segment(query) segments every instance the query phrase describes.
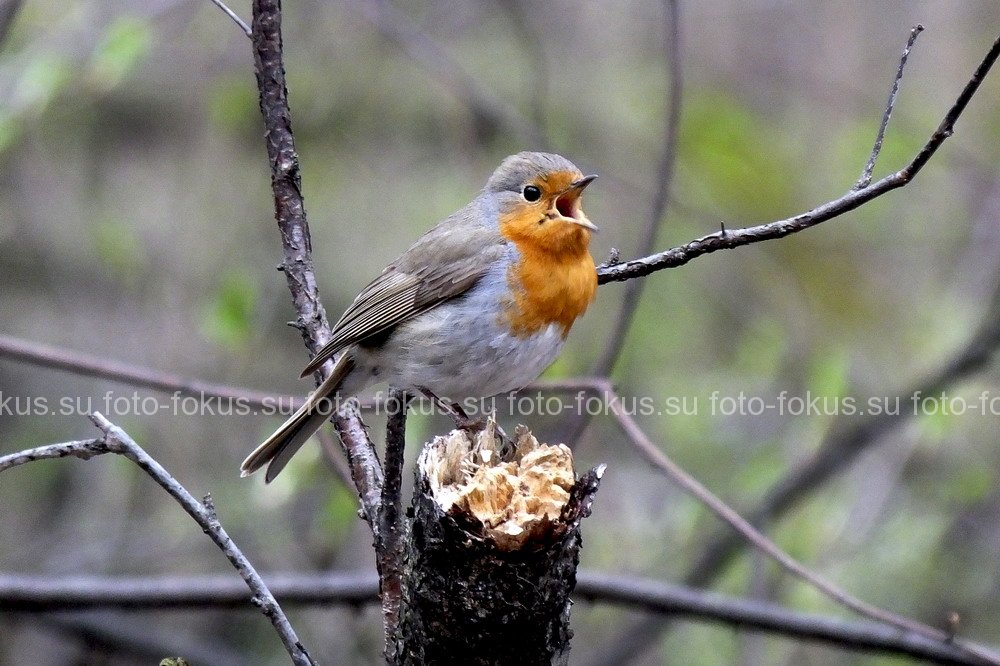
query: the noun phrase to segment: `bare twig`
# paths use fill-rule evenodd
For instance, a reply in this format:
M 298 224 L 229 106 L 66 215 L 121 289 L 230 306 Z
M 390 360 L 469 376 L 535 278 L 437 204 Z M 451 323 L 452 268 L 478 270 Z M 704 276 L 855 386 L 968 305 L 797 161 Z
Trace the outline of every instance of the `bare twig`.
M 678 133 L 682 103 L 682 68 L 680 18 L 679 0 L 664 0 L 663 49 L 666 68 L 669 74 L 669 87 L 667 92 L 662 147 L 656 172 L 656 180 L 648 214 L 636 253 L 643 256 L 654 250 L 658 230 L 668 207 L 676 160 Z M 628 282 L 622 295 L 620 308 L 607 339 L 603 352 L 590 371 L 590 375 L 604 377 L 611 374 L 624 348 L 625 341 L 632 324 L 646 281 L 637 280 Z M 586 414 L 574 414 L 566 418 L 564 423 L 556 428 L 557 441 L 576 443 L 583 434 L 590 422 L 590 416 Z
M 66 457 L 76 457 L 84 460 L 110 452 L 103 440 L 97 439 L 89 439 L 46 445 L 6 455 L 0 457 L 0 472 L 20 465 L 39 460 Z
M 628 412 L 623 409 L 618 396 L 612 393 L 607 396 L 608 404 L 619 423 L 637 449 L 654 467 L 662 472 L 739 533 L 743 538 L 777 562 L 782 568 L 806 582 L 832 600 L 864 616 L 941 643 L 954 642 L 948 633 L 921 623 L 874 606 L 848 593 L 830 581 L 810 570 L 786 553 L 718 497 L 676 464 L 650 440 Z M 992 664 L 1000 664 L 1000 656 L 981 651 L 977 646 L 968 646 L 955 642 L 957 646 L 974 656 Z
M 302 404 L 303 399 L 299 397 L 259 391 L 251 388 L 213 383 L 200 378 L 186 377 L 154 369 L 0 334 L 0 357 L 22 363 L 59 370 L 82 376 L 96 377 L 165 393 L 192 397 L 206 404 L 222 401 L 243 405 L 276 414 L 290 414 Z M 536 390 L 566 391 L 594 388 L 593 378 L 586 376 L 556 380 L 538 380 L 522 388 L 521 392 Z M 386 403 L 382 395 L 358 400 L 355 403 L 360 410 L 386 409 Z
M 0 49 L 5 43 L 10 30 L 22 6 L 24 0 L 6 0 L 6 2 L 0 2 Z
M 130 436 L 99 413 L 94 412 L 89 418 L 104 433 L 102 438 L 44 446 L 0 457 L 0 472 L 22 464 L 42 459 L 73 456 L 85 459 L 107 453 L 122 455 L 133 462 L 174 498 L 216 544 L 241 576 L 252 593 L 254 603 L 272 623 L 294 663 L 312 666 L 313 662 L 300 642 L 280 607 L 259 575 L 220 524 L 210 503 L 206 506 L 199 502 L 155 460 L 144 451 Z
M 549 122 L 548 103 L 550 84 L 550 73 L 545 51 L 546 26 L 538 20 L 535 4 L 529 0 L 510 0 L 499 4 L 500 9 L 505 11 L 514 24 L 512 34 L 518 40 L 530 62 L 529 70 L 531 74 L 531 89 L 529 94 L 530 116 L 534 131 L 535 150 L 550 150 L 551 144 L 547 127 Z
M 783 237 L 798 232 L 839 216 L 910 182 L 944 142 L 954 132 L 954 125 L 1000 54 L 1000 35 L 998 37 L 937 129 L 910 163 L 900 170 L 860 190 L 853 189 L 841 197 L 821 205 L 809 211 L 787 219 L 740 229 L 729 229 L 711 234 L 656 254 L 615 264 L 605 264 L 598 267 L 598 278 L 600 284 L 637 278 L 663 269 L 681 266 L 695 258 L 716 251 Z
M 351 469 L 346 461 L 342 447 L 335 442 L 333 437 L 327 428 L 322 428 L 316 432 L 316 437 L 324 454 L 324 458 L 330 468 L 342 483 L 348 488 L 353 488 L 354 486 Z
M 695 617 L 743 628 L 772 632 L 796 638 L 822 641 L 834 644 L 841 648 L 902 654 L 938 663 L 983 665 L 986 661 L 957 646 L 876 622 L 854 622 L 818 615 L 796 613 L 776 604 L 748 599 L 735 599 L 723 595 L 657 581 L 583 571 L 578 576 L 577 597 L 631 607 L 673 616 Z M 984 646 L 974 645 L 977 651 L 989 651 Z
M 811 459 L 790 472 L 771 487 L 763 499 L 754 507 L 741 512 L 752 525 L 772 524 L 805 498 L 852 464 L 863 453 L 883 441 L 886 435 L 897 430 L 914 417 L 914 409 L 890 409 L 878 414 L 855 419 L 845 417 L 832 425 L 818 450 Z M 898 391 L 885 393 L 887 405 L 904 404 L 915 396 L 930 396 L 937 395 L 988 367 L 1000 346 L 1000 278 L 998 278 L 991 301 L 982 323 L 966 344 L 929 376 Z M 732 530 L 726 530 L 707 539 L 683 580 L 685 584 L 700 587 L 708 586 L 724 571 L 726 566 L 748 542 Z M 639 654 L 658 639 L 668 623 L 668 619 L 654 616 L 637 620 L 621 632 L 622 639 L 607 647 L 607 655 L 627 663 L 631 655 Z
M 321 302 L 313 268 L 310 237 L 301 189 L 298 159 L 292 133 L 282 57 L 280 0 L 253 0 L 253 45 L 255 69 L 260 97 L 260 107 L 266 131 L 266 144 L 271 167 L 276 219 L 281 232 L 284 257 L 282 265 L 298 316 L 297 324 L 306 345 L 314 355 L 330 337 L 330 328 Z M 340 435 L 365 516 L 373 531 L 377 530 L 377 514 L 382 482 L 382 471 L 374 446 L 355 409 L 348 408 L 334 414 L 332 419 Z M 317 374 L 321 379 L 327 376 L 332 365 L 328 361 Z
M 705 620 L 802 639 L 824 641 L 846 649 L 889 652 L 945 663 L 977 665 L 984 663 L 956 647 L 878 623 L 848 621 L 832 617 L 798 613 L 772 603 L 742 599 L 648 579 L 581 570 L 578 574 L 574 598 L 601 603 L 610 603 L 652 613 Z M 247 608 L 248 595 L 246 587 L 233 579 L 216 576 L 113 577 L 81 576 L 54 579 L 50 576 L 0 575 L 0 611 L 30 613 L 72 609 L 120 609 L 135 610 Z M 369 604 L 377 602 L 378 576 L 366 571 L 315 574 L 275 573 L 265 575 L 269 588 L 286 607 L 294 605 Z
M 111 451 L 123 455 L 141 468 L 183 507 L 220 549 L 244 580 L 254 595 L 252 601 L 273 624 L 294 663 L 310 666 L 314 663 L 295 633 L 283 612 L 264 582 L 221 525 L 215 514 L 214 508 L 200 503 L 155 460 L 151 457 L 121 429 L 107 420 L 99 413 L 95 412 L 90 418 L 104 434 L 104 440 Z
M 814 491 L 851 464 L 863 453 L 880 441 L 885 435 L 910 421 L 915 415 L 914 409 L 887 409 L 881 413 L 854 420 L 846 418 L 832 426 L 818 450 L 807 462 L 792 471 L 774 485 L 757 507 L 745 512 L 751 523 L 758 524 L 772 522 L 783 515 L 808 493 Z M 937 396 L 950 387 L 984 369 L 990 364 L 1000 347 L 1000 281 L 995 288 L 991 303 L 982 323 L 966 344 L 934 372 L 922 380 L 894 393 L 896 399 L 886 398 L 886 405 L 906 403 L 916 396 Z M 743 543 L 730 533 L 708 541 L 685 580 L 689 584 L 706 585 L 719 574 Z
M 251 596 L 246 585 L 230 576 L 210 575 L 159 576 L 153 577 L 70 576 L 54 578 L 50 575 L 20 575 L 0 573 L 0 612 L 44 612 L 89 609 L 154 610 L 181 609 L 247 609 Z M 357 605 L 374 603 L 378 598 L 378 577 L 373 571 L 308 573 L 281 572 L 264 575 L 269 589 L 285 605 Z
M 668 207 L 676 162 L 678 135 L 682 105 L 682 67 L 680 17 L 679 0 L 664 0 L 664 48 L 665 64 L 669 74 L 669 86 L 666 97 L 666 108 L 662 148 L 657 167 L 655 187 L 648 214 L 637 251 L 639 255 L 647 255 L 654 250 L 658 230 Z M 606 376 L 611 374 L 619 358 L 640 300 L 645 281 L 632 281 L 627 284 L 621 297 L 621 305 L 603 353 L 591 371 L 591 375 Z
M 385 461 L 385 474 L 378 514 L 379 530 L 376 545 L 376 560 L 378 564 L 385 640 L 385 655 L 387 663 L 396 663 L 398 655 L 401 605 L 402 601 L 402 571 L 404 552 L 404 527 L 401 490 L 405 445 L 406 411 L 410 397 L 406 391 L 392 388 L 389 397 L 390 406 L 386 428 Z
M 422 64 L 427 71 L 439 81 L 446 90 L 466 105 L 476 117 L 495 125 L 504 125 L 516 131 L 537 146 L 544 145 L 544 138 L 533 122 L 515 107 L 480 85 L 466 71 L 444 48 L 424 32 L 413 27 L 412 22 L 397 8 L 382 0 L 365 0 L 358 3 L 349 3 L 348 6 L 355 9 L 381 34 L 401 47 L 415 61 Z
M 197 378 L 189 378 L 143 367 L 0 334 L 0 357 L 31 364 L 65 371 L 79 375 L 111 380 L 158 391 L 193 397 L 204 403 L 215 401 L 229 401 L 255 408 L 280 411 L 293 410 L 303 402 L 299 398 L 256 391 L 248 388 L 211 383 Z
M 159 664 L 165 655 L 182 654 L 189 663 L 201 666 L 247 666 L 247 655 L 225 647 L 211 637 L 208 642 L 203 642 L 181 632 L 172 632 L 162 637 L 151 631 L 145 618 L 125 618 L 92 612 L 67 614 L 62 612 L 53 614 L 21 616 L 17 619 L 30 621 L 33 626 L 57 633 L 63 641 L 80 641 L 88 651 L 73 663 L 105 663 L 104 654 L 92 654 L 96 652 L 113 655 L 111 661 L 140 664 Z M 238 581 L 231 581 L 243 589 L 246 598 L 246 588 Z
M 212 2 L 236 23 L 247 36 L 252 38 L 252 32 L 250 27 L 232 10 L 221 0 L 211 0 Z
M 899 87 L 910 51 L 918 36 L 925 28 L 918 23 L 911 31 L 901 57 L 894 81 L 890 91 L 885 111 L 868 161 L 858 181 L 854 186 L 855 190 L 863 189 L 871 183 L 872 174 L 878 157 L 882 147 L 883 139 L 895 105 Z

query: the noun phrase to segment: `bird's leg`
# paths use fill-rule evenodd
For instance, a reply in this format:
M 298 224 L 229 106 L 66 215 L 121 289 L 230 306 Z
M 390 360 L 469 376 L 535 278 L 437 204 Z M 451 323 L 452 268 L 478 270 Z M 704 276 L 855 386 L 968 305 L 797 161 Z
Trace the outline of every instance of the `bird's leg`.
M 485 429 L 487 424 L 487 418 L 483 416 L 477 417 L 470 417 L 459 403 L 443 400 L 425 387 L 416 387 L 422 394 L 432 400 L 445 413 L 452 419 L 458 429 L 465 431 L 471 435 Z M 513 447 L 514 442 L 496 422 L 494 426 L 496 433 L 504 444 Z
M 422 394 L 430 399 L 446 414 L 453 420 L 457 428 L 471 433 L 484 429 L 486 425 L 486 419 L 482 417 L 476 418 L 469 417 L 459 403 L 455 402 L 449 402 L 442 399 L 425 387 L 417 387 Z

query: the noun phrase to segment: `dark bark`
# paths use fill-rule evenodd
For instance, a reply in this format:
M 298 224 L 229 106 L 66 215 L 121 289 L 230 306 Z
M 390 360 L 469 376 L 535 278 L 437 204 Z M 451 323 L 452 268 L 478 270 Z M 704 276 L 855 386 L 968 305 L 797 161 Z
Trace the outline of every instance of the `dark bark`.
M 485 534 L 480 522 L 468 514 L 454 510 L 444 513 L 419 469 L 413 505 L 413 520 L 404 569 L 401 638 L 397 664 L 459 664 L 478 665 L 567 663 L 571 631 L 569 625 L 570 609 L 581 545 L 580 522 L 588 514 L 603 471 L 600 467 L 585 474 L 573 487 L 561 516 L 541 535 L 515 550 L 504 550 Z

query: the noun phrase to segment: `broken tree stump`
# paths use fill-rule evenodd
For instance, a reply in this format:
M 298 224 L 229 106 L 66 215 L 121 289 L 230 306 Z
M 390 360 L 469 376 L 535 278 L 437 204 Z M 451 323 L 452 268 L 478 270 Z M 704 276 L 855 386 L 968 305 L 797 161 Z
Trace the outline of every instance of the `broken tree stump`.
M 412 511 L 412 524 L 404 563 L 402 616 L 396 661 L 403 664 L 566 664 L 570 638 L 570 595 L 575 585 L 581 544 L 580 523 L 590 510 L 604 467 L 600 466 L 576 479 L 568 446 L 540 444 L 523 425 L 516 429 L 513 446 L 498 446 L 492 421 L 483 430 L 473 434 L 457 429 L 428 443 L 419 459 Z

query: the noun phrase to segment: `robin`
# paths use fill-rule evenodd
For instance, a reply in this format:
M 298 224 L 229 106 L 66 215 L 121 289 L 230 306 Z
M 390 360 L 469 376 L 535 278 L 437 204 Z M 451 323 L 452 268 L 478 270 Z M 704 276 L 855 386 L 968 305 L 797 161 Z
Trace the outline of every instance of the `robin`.
M 581 193 L 597 176 L 586 176 L 566 158 L 555 154 L 524 152 L 505 158 L 472 202 L 428 231 L 360 292 L 333 328 L 331 338 L 301 373 L 304 378 L 340 352 L 331 372 L 301 408 L 241 463 L 243 477 L 268 464 L 265 480 L 271 482 L 299 448 L 328 419 L 344 400 L 378 381 L 435 396 L 445 403 L 506 393 L 523 387 L 538 377 L 557 356 L 572 325 L 594 299 L 597 288 L 596 266 L 588 248 L 592 233 L 598 231 L 581 210 Z

